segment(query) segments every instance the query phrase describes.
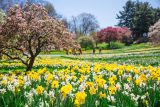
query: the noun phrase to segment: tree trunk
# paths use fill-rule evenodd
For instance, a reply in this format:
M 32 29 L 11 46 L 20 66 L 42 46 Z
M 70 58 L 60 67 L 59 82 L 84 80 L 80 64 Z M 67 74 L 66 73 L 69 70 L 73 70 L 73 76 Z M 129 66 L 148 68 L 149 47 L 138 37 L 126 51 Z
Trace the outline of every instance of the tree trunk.
M 98 44 L 96 41 L 96 49 Z
M 108 42 L 108 47 L 111 48 L 111 42 Z
M 66 55 L 70 54 L 69 53 L 68 49 L 67 51 L 66 49 Z
M 32 68 L 35 60 L 35 57 L 31 57 L 29 64 L 26 69 L 26 71 L 31 71 Z

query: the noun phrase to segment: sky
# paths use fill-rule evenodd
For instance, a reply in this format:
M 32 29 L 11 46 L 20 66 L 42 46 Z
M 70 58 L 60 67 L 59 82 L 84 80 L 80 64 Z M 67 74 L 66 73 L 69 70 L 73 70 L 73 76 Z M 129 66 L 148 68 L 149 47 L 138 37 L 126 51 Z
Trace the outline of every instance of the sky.
M 121 9 L 122 11 L 122 8 L 125 4 L 127 0 L 47 0 L 53 3 L 53 4 L 57 12 L 58 13 L 62 15 L 68 19 L 69 19 L 73 16 L 75 16 L 79 15 L 79 14 L 84 12 L 86 13 L 90 13 L 94 15 L 97 19 L 101 28 L 103 28 L 109 26 L 113 26 L 117 24 L 118 22 L 118 20 L 116 18 L 116 14 L 118 14 Z M 139 0 L 142 1 L 149 1 L 153 7 L 160 7 L 160 2 L 157 1 L 159 0 Z

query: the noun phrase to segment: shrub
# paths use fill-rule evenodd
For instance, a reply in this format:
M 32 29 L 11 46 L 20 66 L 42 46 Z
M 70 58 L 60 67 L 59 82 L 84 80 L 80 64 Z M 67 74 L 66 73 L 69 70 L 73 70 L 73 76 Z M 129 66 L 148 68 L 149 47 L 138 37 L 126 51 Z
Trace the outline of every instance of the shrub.
M 109 45 L 108 44 L 108 49 L 119 49 L 124 47 L 125 45 L 123 43 L 116 41 L 118 42 L 111 42 L 109 47 Z
M 137 39 L 134 43 L 136 44 L 147 43 L 149 40 L 148 36 L 144 36 L 146 37 L 141 37 Z
M 107 49 L 108 45 L 108 44 L 104 42 L 99 44 L 98 45 L 98 50 L 99 48 L 103 49 Z
M 81 47 L 86 49 L 84 50 L 86 50 L 94 48 L 94 42 L 93 38 L 86 36 L 82 36 L 78 38 L 78 42 L 81 46 Z

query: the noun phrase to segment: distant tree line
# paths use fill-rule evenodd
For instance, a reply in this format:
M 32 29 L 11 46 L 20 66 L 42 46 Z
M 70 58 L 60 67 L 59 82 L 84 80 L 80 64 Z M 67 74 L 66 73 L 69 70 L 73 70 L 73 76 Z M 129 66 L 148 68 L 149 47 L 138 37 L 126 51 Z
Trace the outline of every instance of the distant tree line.
M 76 17 L 75 16 L 71 18 L 67 25 L 71 32 L 75 33 L 78 41 L 81 45 L 82 47 L 86 46 L 85 49 L 88 47 L 92 48 L 97 47 L 97 46 L 98 43 L 107 42 L 109 45 L 110 48 L 111 43 L 114 42 L 118 41 L 123 43 L 126 45 L 128 45 L 134 43 L 140 43 L 147 42 L 150 40 L 152 41 L 148 34 L 149 34 L 149 28 L 155 24 L 160 18 L 160 8 L 153 8 L 149 2 L 142 2 L 138 1 L 128 0 L 123 8 L 124 9 L 118 13 L 120 14 L 117 14 L 117 18 L 119 21 L 117 25 L 116 26 L 118 27 L 108 27 L 101 29 L 99 29 L 98 21 L 94 15 L 85 13 L 81 14 Z M 88 37 L 83 37 L 86 36 Z M 95 44 L 97 45 L 93 45 L 94 44 Z

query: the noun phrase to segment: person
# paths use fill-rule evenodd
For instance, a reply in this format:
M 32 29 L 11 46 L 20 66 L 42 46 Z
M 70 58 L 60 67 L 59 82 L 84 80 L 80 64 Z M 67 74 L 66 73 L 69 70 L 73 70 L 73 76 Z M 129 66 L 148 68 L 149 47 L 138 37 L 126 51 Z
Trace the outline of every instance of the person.
M 83 49 L 79 48 L 79 55 L 82 55 L 82 50 Z
M 96 51 L 94 47 L 93 49 L 93 54 L 95 54 L 95 50 Z
M 67 49 L 66 51 L 66 55 L 70 54 L 69 53 Z
M 101 54 L 102 49 L 100 47 L 99 50 L 99 54 Z
M 74 47 L 72 50 L 72 54 L 74 55 L 78 55 L 76 53 L 76 49 Z
M 69 54 L 69 50 L 68 49 L 64 49 L 64 50 L 66 53 L 67 56 Z

